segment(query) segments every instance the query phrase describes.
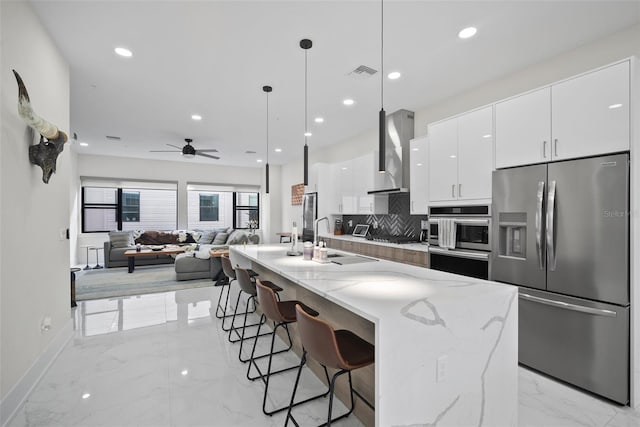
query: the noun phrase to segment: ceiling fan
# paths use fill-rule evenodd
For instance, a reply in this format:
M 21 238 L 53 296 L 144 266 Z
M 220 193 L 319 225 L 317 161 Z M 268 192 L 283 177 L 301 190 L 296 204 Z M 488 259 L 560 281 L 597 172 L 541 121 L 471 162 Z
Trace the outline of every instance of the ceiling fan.
M 186 145 L 182 147 L 179 147 L 172 144 L 165 144 L 175 148 L 178 150 L 150 150 L 150 152 L 180 152 L 183 156 L 188 158 L 192 158 L 196 155 L 215 159 L 220 159 L 220 157 L 204 153 L 209 152 L 218 152 L 218 149 L 207 149 L 197 150 L 190 144 L 193 140 L 189 138 L 185 138 Z

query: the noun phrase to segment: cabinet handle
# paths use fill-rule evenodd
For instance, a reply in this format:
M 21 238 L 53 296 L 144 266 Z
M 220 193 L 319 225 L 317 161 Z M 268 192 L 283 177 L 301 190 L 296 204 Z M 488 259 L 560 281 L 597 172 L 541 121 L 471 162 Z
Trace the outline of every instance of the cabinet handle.
M 542 150 L 543 158 L 546 158 L 546 146 L 547 142 L 545 139 L 542 144 Z
M 415 210 L 414 207 L 414 201 L 411 201 L 411 211 L 413 212 Z
M 455 185 L 454 183 L 451 187 L 451 196 L 454 197 L 455 197 Z
M 461 195 L 462 191 L 461 193 L 462 184 L 458 184 L 458 197 L 462 197 L 462 193 Z
M 557 146 L 558 148 L 558 139 L 556 139 L 558 138 L 554 139 L 554 156 L 557 157 L 558 155 Z

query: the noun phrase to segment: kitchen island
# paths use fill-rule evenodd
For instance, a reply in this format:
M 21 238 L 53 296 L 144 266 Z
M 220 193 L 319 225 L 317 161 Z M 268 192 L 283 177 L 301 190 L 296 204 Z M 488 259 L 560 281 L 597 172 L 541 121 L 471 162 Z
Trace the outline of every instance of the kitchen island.
M 369 386 L 372 399 L 375 409 L 375 426 L 515 426 L 517 422 L 517 288 L 511 286 L 383 260 L 374 260 L 352 264 L 323 264 L 287 256 L 288 245 L 231 246 L 231 256 L 234 263 L 247 264 L 286 289 L 290 285 L 351 313 L 373 327 L 370 336 L 362 336 L 375 344 L 376 358 L 372 383 L 354 381 L 357 388 Z M 332 323 L 334 310 L 315 306 L 318 300 L 309 303 L 320 312 L 320 317 Z M 285 294 L 284 298 L 296 297 L 306 303 L 304 293 Z M 330 251 L 340 255 L 352 255 L 339 251 Z M 348 322 L 355 326 L 360 322 Z

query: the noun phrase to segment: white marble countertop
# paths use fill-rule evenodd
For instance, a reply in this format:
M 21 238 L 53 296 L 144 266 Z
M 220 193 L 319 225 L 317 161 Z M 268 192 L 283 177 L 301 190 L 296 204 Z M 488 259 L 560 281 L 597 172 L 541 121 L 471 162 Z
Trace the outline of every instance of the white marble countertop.
M 285 255 L 291 245 L 248 245 L 231 247 L 231 256 L 236 260 L 241 257 L 261 265 L 313 292 L 373 322 L 376 329 L 376 422 L 377 426 L 443 425 L 517 425 L 517 287 L 383 260 L 350 265 L 322 264 Z
M 414 243 L 398 244 L 394 243 L 382 242 L 372 240 L 368 240 L 363 237 L 357 237 L 350 235 L 340 235 L 326 234 L 320 233 L 319 236 L 320 239 L 327 238 L 361 243 L 375 245 L 390 247 L 401 249 L 413 250 L 425 252 L 428 252 L 428 244 Z

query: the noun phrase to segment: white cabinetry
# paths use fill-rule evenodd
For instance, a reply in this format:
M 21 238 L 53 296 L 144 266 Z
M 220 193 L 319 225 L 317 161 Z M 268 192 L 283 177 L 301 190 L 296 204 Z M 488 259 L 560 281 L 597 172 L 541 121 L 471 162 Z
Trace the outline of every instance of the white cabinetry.
M 496 168 L 544 162 L 550 160 L 551 124 L 551 93 L 550 88 L 544 88 L 496 104 L 495 148 L 496 152 Z
M 410 140 L 410 214 L 415 215 L 424 214 L 428 214 L 428 137 L 423 137 Z
M 491 181 L 493 150 L 493 107 L 486 107 L 429 126 L 429 140 L 428 197 L 430 202 L 477 201 L 491 199 Z
M 333 192 L 332 196 L 333 200 L 330 204 L 330 214 L 386 214 L 388 210 L 387 196 L 379 195 L 368 195 L 367 192 L 373 189 L 374 159 L 372 153 L 354 159 L 337 163 L 331 164 L 329 168 L 330 180 L 333 184 Z
M 630 136 L 630 61 L 623 62 L 579 76 L 496 104 L 496 167 L 499 168 L 574 158 L 629 150 Z
M 553 85 L 551 89 L 552 95 L 552 109 L 553 159 L 558 160 L 621 151 L 629 150 L 630 134 L 629 112 L 630 96 L 630 62 L 626 61 L 618 64 Z

